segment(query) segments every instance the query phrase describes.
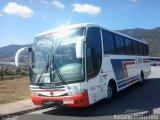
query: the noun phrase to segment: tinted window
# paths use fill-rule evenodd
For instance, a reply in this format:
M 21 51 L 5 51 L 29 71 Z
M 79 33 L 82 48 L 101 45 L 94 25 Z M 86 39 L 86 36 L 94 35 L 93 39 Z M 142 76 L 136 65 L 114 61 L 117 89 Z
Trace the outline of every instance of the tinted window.
M 147 55 L 149 55 L 149 50 L 148 45 L 146 45 Z
M 143 55 L 143 50 L 142 43 L 138 43 L 139 50 L 139 54 L 142 55 Z
M 146 45 L 144 43 L 143 46 L 144 55 L 147 55 Z
M 103 39 L 104 53 L 115 53 L 114 41 L 113 34 L 105 30 L 102 30 Z
M 100 29 L 95 27 L 92 27 L 88 29 L 87 34 L 87 39 L 86 50 L 87 48 L 86 55 L 87 69 L 87 73 L 88 79 L 93 77 L 97 76 L 97 75 L 99 72 L 101 67 L 102 55 L 101 37 L 100 33 Z
M 133 45 L 133 52 L 136 56 L 137 55 L 139 54 L 138 45 L 137 41 L 132 41 Z
M 125 50 L 123 38 L 121 36 L 115 35 L 115 39 L 116 51 L 118 54 L 125 54 Z
M 129 55 L 133 54 L 132 41 L 130 39 L 126 38 L 125 39 L 125 45 L 127 54 L 131 54 Z
M 149 45 L 145 45 L 145 55 L 148 55 L 148 47 L 147 46 Z

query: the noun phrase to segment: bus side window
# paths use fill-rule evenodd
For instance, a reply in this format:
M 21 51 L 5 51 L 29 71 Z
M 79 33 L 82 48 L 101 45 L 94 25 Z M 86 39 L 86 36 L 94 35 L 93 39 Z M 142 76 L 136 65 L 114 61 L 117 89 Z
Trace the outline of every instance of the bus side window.
M 145 52 L 145 56 L 149 55 L 147 53 L 147 45 L 144 44 Z
M 145 57 L 146 52 L 145 54 L 145 48 L 144 44 L 145 46 L 144 42 L 142 45 L 143 54 Z
M 130 39 L 126 38 L 125 37 L 125 42 L 126 50 L 127 54 L 132 55 L 133 54 L 132 41 Z
M 125 49 L 123 37 L 119 36 L 120 35 L 115 35 L 115 42 L 116 46 L 117 54 L 126 54 L 125 51 Z
M 115 54 L 116 52 L 114 44 L 114 38 L 112 33 L 102 29 L 103 41 L 103 46 L 105 55 L 106 54 Z
M 149 48 L 147 44 L 147 55 L 149 55 Z
M 132 41 L 133 45 L 133 47 L 134 55 L 138 55 L 139 53 L 138 45 L 137 41 Z
M 143 50 L 142 43 L 138 43 L 139 50 L 139 54 L 142 55 L 143 55 Z
M 149 48 L 147 44 L 146 47 L 146 55 L 149 55 Z

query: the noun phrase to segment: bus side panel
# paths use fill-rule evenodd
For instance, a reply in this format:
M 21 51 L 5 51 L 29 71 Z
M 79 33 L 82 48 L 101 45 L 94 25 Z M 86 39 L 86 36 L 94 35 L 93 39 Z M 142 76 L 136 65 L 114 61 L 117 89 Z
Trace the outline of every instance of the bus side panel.
M 143 59 L 144 71 L 144 78 L 146 79 L 151 73 L 151 62 L 149 58 L 149 56 L 148 56 Z
M 105 58 L 111 61 L 107 63 L 109 63 L 106 67 L 104 63 L 104 71 L 109 72 L 107 73 L 112 73 L 110 77 L 108 80 L 115 78 L 117 85 L 117 91 L 119 91 L 139 81 L 140 79 L 141 71 L 143 71 L 145 79 L 150 73 L 150 67 L 148 57 L 140 56 L 136 56 L 118 55 L 105 55 Z M 105 61 L 107 62 L 107 60 Z

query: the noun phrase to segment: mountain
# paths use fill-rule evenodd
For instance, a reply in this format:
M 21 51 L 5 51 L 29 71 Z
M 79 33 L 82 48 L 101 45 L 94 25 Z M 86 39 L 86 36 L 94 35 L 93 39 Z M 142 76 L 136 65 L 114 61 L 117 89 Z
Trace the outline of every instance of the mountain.
M 131 29 L 119 30 L 117 31 L 127 35 L 138 39 L 144 41 L 148 43 L 150 51 L 150 55 L 153 56 L 160 56 L 160 27 L 156 27 L 158 28 L 150 29 L 145 29 L 139 28 Z
M 27 47 L 31 46 L 31 44 L 21 45 L 11 44 L 13 45 L 10 45 L 3 47 L 0 48 L 0 61 L 14 61 L 14 57 L 16 52 L 17 52 L 17 50 L 23 47 Z M 26 54 L 25 52 L 24 55 Z

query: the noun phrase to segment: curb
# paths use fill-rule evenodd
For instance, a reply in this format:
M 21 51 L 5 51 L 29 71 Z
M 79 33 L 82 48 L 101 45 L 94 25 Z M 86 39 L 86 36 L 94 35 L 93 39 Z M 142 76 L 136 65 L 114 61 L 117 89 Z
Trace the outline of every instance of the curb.
M 3 118 L 7 118 L 7 116 L 17 116 L 25 114 L 36 111 L 48 108 L 53 107 L 54 106 L 41 106 L 43 107 L 38 107 L 25 110 L 12 113 L 0 114 L 0 120 L 3 120 Z

